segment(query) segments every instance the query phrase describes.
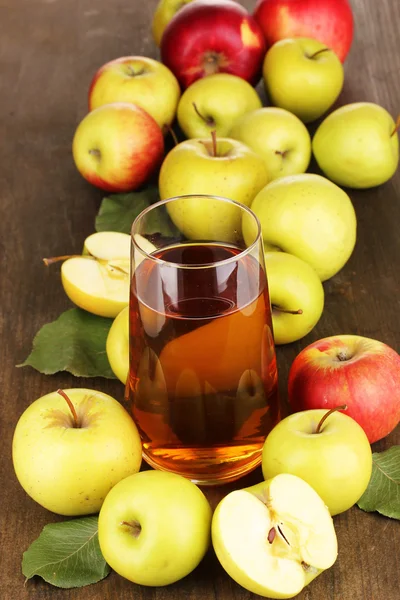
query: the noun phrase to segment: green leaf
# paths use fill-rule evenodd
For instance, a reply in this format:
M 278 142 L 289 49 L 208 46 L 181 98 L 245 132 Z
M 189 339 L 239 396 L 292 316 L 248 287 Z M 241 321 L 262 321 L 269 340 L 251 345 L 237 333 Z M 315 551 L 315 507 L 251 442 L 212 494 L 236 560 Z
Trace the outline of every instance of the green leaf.
M 37 574 L 50 584 L 62 588 L 69 588 L 80 587 L 98 582 L 107 576 L 111 570 L 102 556 L 98 540 L 98 516 L 92 516 L 58 523 L 46 525 L 39 536 L 23 554 L 22 565 L 22 573 L 28 580 Z
M 398 445 L 380 453 L 373 453 L 373 467 L 371 479 L 367 489 L 359 501 L 358 506 L 363 510 L 369 512 L 376 511 L 385 516 L 400 520 L 400 446 Z
M 20 366 L 30 366 L 47 375 L 62 371 L 67 371 L 78 377 L 96 377 L 115 378 L 110 366 L 106 352 L 106 341 L 113 319 L 100 317 L 78 308 L 73 308 L 61 314 L 57 320 L 42 327 L 33 340 L 33 349 L 28 357 Z
M 157 186 L 151 186 L 139 192 L 134 192 L 126 194 L 118 194 L 112 195 L 103 199 L 97 216 L 95 222 L 95 227 L 96 231 L 113 231 L 125 233 L 130 233 L 132 224 L 136 217 L 146 208 L 159 200 L 159 194 Z M 147 221 L 146 233 L 150 235 L 153 234 L 159 234 L 165 236 L 173 236 L 178 232 L 168 216 L 166 210 L 158 210 L 150 214 Z

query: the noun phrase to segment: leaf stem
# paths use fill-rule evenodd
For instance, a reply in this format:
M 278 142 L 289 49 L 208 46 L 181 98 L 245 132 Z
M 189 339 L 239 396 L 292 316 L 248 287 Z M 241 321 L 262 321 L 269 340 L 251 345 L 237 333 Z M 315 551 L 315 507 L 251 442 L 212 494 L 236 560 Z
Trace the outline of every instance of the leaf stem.
M 86 255 L 63 255 L 63 256 L 44 258 L 42 259 L 45 265 L 49 266 L 54 263 L 64 261 L 71 258 L 81 258 Z M 87 254 L 87 258 L 94 258 L 88 255 Z
M 392 132 L 390 137 L 393 137 L 400 128 L 400 114 L 397 118 L 395 125 L 395 127 Z
M 331 48 L 326 47 L 319 50 L 312 54 L 313 55 L 308 56 L 309 59 L 313 59 L 323 53 L 329 51 L 331 51 Z

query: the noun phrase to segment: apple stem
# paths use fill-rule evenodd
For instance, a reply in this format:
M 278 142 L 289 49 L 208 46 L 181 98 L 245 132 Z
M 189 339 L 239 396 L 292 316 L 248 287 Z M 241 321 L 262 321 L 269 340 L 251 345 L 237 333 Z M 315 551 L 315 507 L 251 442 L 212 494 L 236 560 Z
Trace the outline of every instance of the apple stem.
M 211 127 L 215 127 L 216 124 L 214 119 L 211 117 L 204 117 L 199 111 L 195 102 L 192 103 L 192 104 L 196 113 L 207 125 Z
M 141 532 L 141 527 L 139 523 L 135 521 L 133 523 L 125 521 L 122 521 L 121 524 L 122 525 L 129 527 L 132 531 L 132 535 L 136 538 L 139 537 L 139 536 Z
M 213 156 L 216 157 L 217 157 L 217 139 L 216 130 L 212 130 L 211 133 L 212 140 Z
M 331 51 L 331 48 L 325 47 L 327 48 L 323 48 L 317 51 L 308 57 L 310 60 L 313 59 L 323 53 L 329 51 Z
M 44 258 L 42 259 L 45 265 L 48 266 L 57 262 L 64 261 L 71 258 L 82 258 L 83 255 L 63 255 L 63 256 Z
M 392 132 L 390 137 L 393 137 L 397 132 L 400 128 L 400 114 L 397 118 L 395 125 L 395 127 Z
M 296 310 L 284 309 L 279 307 L 275 305 L 272 305 L 273 310 L 284 313 L 289 314 L 295 315 L 299 315 L 303 314 L 303 310 L 301 309 Z
M 276 530 L 273 526 L 269 531 L 267 538 L 269 543 L 272 544 L 276 536 Z
M 165 129 L 171 136 L 174 142 L 174 144 L 176 147 L 179 143 L 178 139 L 175 132 L 170 125 L 171 124 L 166 123 L 165 125 L 164 123 L 163 129 Z
M 321 433 L 321 429 L 323 425 L 326 420 L 331 414 L 340 410 L 347 410 L 347 405 L 345 404 L 333 408 L 328 411 L 327 412 L 321 419 L 316 429 L 315 433 L 317 434 Z
M 68 396 L 62 389 L 58 389 L 57 392 L 59 394 L 64 398 L 67 403 L 70 410 L 71 411 L 74 423 L 74 428 L 79 428 L 79 423 L 78 416 L 76 412 L 75 408 L 72 402 Z

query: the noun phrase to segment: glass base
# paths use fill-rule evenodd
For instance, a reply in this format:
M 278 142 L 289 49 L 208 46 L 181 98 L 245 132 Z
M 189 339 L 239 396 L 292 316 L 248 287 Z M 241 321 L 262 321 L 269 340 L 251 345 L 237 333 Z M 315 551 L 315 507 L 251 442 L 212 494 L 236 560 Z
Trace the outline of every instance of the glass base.
M 196 456 L 196 460 L 190 460 L 187 449 L 185 449 L 185 453 L 182 457 L 182 451 L 176 448 L 174 453 L 171 449 L 168 450 L 167 461 L 162 454 L 154 453 L 150 457 L 144 449 L 141 455 L 148 465 L 155 469 L 174 473 L 182 476 L 190 480 L 197 485 L 202 486 L 212 486 L 223 485 L 237 480 L 246 475 L 255 469 L 261 464 L 262 456 L 262 448 L 257 449 L 250 458 L 246 456 L 246 460 L 236 458 L 232 460 L 218 462 L 218 453 L 213 449 L 208 449 L 200 450 L 197 448 L 192 450 Z M 197 467 L 195 472 L 193 469 L 195 463 Z

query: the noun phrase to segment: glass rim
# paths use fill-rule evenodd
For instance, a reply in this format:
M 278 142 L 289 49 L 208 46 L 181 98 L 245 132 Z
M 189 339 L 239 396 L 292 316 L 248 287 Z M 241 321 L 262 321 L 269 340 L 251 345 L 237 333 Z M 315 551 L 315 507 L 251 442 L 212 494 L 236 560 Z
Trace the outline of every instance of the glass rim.
M 177 268 L 196 269 L 200 269 L 217 267 L 228 263 L 235 262 L 249 254 L 255 249 L 261 238 L 261 225 L 259 220 L 255 213 L 247 206 L 229 198 L 211 194 L 186 194 L 179 196 L 174 196 L 157 202 L 152 204 L 139 213 L 134 220 L 132 224 L 130 233 L 131 237 L 131 242 L 144 258 L 147 258 L 157 263 Z M 205 198 L 218 200 L 235 205 L 242 210 L 250 215 L 255 221 L 257 228 L 257 232 L 254 241 L 246 248 L 240 251 L 237 255 L 224 259 L 210 263 L 195 264 L 179 263 L 173 262 L 159 258 L 140 247 L 135 239 L 135 234 L 142 235 L 138 232 L 134 232 L 134 228 L 143 217 L 152 210 L 158 208 L 171 202 L 186 198 Z M 178 245 L 183 245 L 181 241 Z M 215 242 L 219 244 L 224 242 Z

